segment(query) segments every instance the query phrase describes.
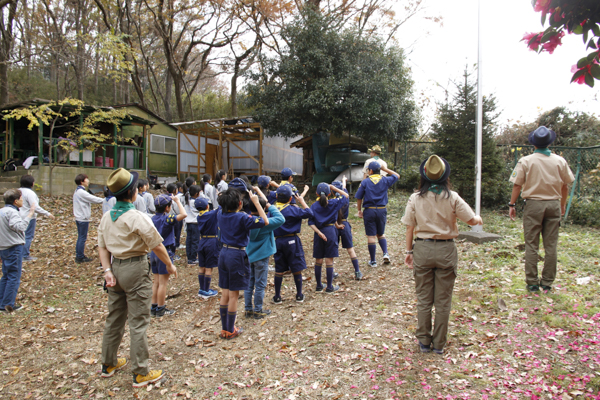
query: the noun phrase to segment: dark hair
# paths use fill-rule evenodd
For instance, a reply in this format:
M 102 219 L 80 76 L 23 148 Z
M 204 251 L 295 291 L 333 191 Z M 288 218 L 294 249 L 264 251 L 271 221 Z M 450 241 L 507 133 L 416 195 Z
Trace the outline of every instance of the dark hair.
M 5 204 L 11 205 L 16 201 L 20 199 L 22 195 L 22 192 L 18 189 L 8 189 L 4 194 L 4 200 Z
M 240 175 L 239 178 L 245 182 L 247 186 L 247 187 L 251 188 L 252 186 L 252 185 L 249 179 L 246 175 Z
M 183 183 L 178 181 L 178 182 L 175 183 L 175 184 L 177 188 L 177 189 L 185 187 L 184 186 L 184 184 Z
M 31 175 L 23 175 L 20 180 L 20 186 L 23 187 L 28 188 L 32 188 L 35 181 L 35 178 Z
M 210 174 L 204 174 L 202 177 L 202 182 L 203 180 L 204 184 L 211 183 L 209 182 L 213 179 L 212 178 Z
M 286 195 L 282 193 L 278 193 L 277 196 L 277 202 L 283 203 L 287 203 L 291 201 L 292 197 L 289 197 L 289 199 Z
M 259 197 L 258 202 L 259 200 L 260 207 L 264 210 L 266 207 L 267 201 L 261 197 Z M 253 202 L 250 202 L 250 203 L 249 207 L 251 212 L 257 212 L 258 210 Z
M 218 171 L 215 177 L 215 183 L 217 184 L 222 180 L 224 180 L 221 178 L 227 174 L 228 173 L 224 170 L 218 170 Z
M 75 182 L 78 186 L 81 185 L 84 180 L 85 182 L 85 179 L 89 179 L 89 177 L 85 174 L 78 174 L 75 178 Z
M 319 204 L 324 208 L 327 207 L 328 203 L 328 199 L 326 195 L 324 194 L 320 194 L 319 200 Z
M 125 192 L 118 195 L 115 195 L 117 201 L 132 200 L 136 191 L 136 187 L 133 187 L 131 188 Z
M 242 199 L 241 194 L 237 189 L 230 188 L 225 191 L 221 193 L 217 200 L 219 204 L 225 211 L 230 212 L 237 211 L 239 207 L 239 204 Z
M 103 191 L 105 198 L 109 198 L 114 196 L 113 195 L 109 188 L 106 186 L 104 186 Z
M 140 179 L 139 181 L 138 179 L 138 185 L 137 183 L 138 189 L 140 189 L 147 185 L 148 183 L 148 181 L 144 179 Z
M 171 206 L 171 203 L 164 205 L 160 205 L 156 206 L 156 212 L 157 214 L 161 214 L 165 212 L 167 206 Z
M 380 174 L 380 169 L 375 169 L 377 170 L 372 170 L 372 174 Z
M 168 193 L 172 194 L 176 192 L 177 190 L 177 185 L 172 183 L 171 183 L 167 185 L 166 189 Z
M 422 175 L 421 177 L 419 187 L 417 191 L 418 195 L 421 197 L 425 196 L 429 190 L 433 182 L 427 181 Z M 440 186 L 441 186 L 446 198 L 450 198 L 450 191 L 451 185 L 448 178 L 444 182 L 435 182 Z
M 190 197 L 192 197 L 201 192 L 202 190 L 202 188 L 200 186 L 196 185 L 192 185 L 189 189 L 185 195 L 185 201 L 188 205 L 192 204 L 190 201 Z

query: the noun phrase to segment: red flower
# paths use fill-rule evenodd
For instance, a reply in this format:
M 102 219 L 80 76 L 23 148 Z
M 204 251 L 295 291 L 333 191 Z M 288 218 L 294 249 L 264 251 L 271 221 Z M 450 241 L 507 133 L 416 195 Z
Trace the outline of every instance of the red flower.
M 551 54 L 553 54 L 553 53 L 557 46 L 561 45 L 562 43 L 561 39 L 563 38 L 565 34 L 562 30 L 561 32 L 559 32 L 555 35 L 551 37 L 550 37 L 549 41 L 543 44 L 543 49 Z
M 536 51 L 538 50 L 541 43 L 542 33 L 528 33 L 523 37 L 522 41 L 526 41 L 531 51 Z M 531 39 L 536 38 L 533 40 Z
M 585 72 L 573 81 L 579 84 L 585 84 L 585 79 L 586 75 L 590 75 L 591 77 L 591 70 L 592 64 L 590 64 L 578 69 L 577 65 L 573 65 L 570 71 L 574 74 L 578 72 L 579 71 L 585 71 Z M 599 64 L 597 60 L 593 59 L 593 64 Z
M 543 12 L 544 14 L 548 13 L 550 7 L 551 1 L 552 0 L 537 0 L 535 5 L 534 7 L 534 11 L 539 12 Z

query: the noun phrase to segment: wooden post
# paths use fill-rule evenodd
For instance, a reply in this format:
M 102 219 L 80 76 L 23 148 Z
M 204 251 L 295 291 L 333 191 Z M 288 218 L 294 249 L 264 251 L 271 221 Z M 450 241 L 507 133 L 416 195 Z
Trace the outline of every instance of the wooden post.
M 201 155 L 200 157 L 201 149 L 201 142 L 200 129 L 196 130 L 197 136 L 197 181 L 200 181 L 200 161 Z M 205 157 L 205 172 L 206 170 L 206 155 Z M 205 141 L 205 155 L 206 153 L 206 139 Z
M 6 158 L 10 158 L 14 157 L 14 119 L 10 119 L 9 122 L 10 145 L 10 150 L 9 152 L 10 156 Z
M 223 146 L 223 136 L 222 138 L 223 130 L 223 120 L 219 120 L 219 142 L 218 153 L 219 169 L 223 168 L 222 156 Z

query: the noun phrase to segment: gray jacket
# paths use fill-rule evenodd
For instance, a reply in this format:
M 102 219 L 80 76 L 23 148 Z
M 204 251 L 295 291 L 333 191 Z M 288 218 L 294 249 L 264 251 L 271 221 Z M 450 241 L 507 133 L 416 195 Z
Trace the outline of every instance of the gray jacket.
M 87 190 L 78 188 L 75 192 L 73 196 L 73 211 L 76 221 L 83 222 L 89 222 L 91 219 L 91 204 L 102 204 L 104 200 L 87 192 Z
M 30 219 L 28 216 L 25 218 L 21 218 L 18 208 L 13 205 L 7 205 L 0 210 L 0 250 L 5 250 L 16 245 L 25 244 L 25 231 L 29 225 Z

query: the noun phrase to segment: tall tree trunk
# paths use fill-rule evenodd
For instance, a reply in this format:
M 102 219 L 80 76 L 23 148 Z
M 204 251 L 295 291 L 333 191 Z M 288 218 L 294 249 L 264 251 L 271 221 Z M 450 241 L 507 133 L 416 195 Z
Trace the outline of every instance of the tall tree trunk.
M 165 116 L 166 120 L 172 122 L 173 120 L 173 115 L 171 107 L 171 103 L 173 86 L 173 79 L 171 75 L 167 69 L 165 72 L 165 93 L 163 97 L 163 101 L 165 109 Z
M 1 41 L 0 48 L 0 105 L 6 105 L 9 101 L 9 84 L 8 77 L 9 63 L 14 41 L 13 32 L 13 22 L 15 18 L 18 4 L 18 0 L 12 0 L 8 5 L 8 15 L 6 24 L 0 24 Z M 5 9 L 0 9 L 0 17 L 4 18 Z

